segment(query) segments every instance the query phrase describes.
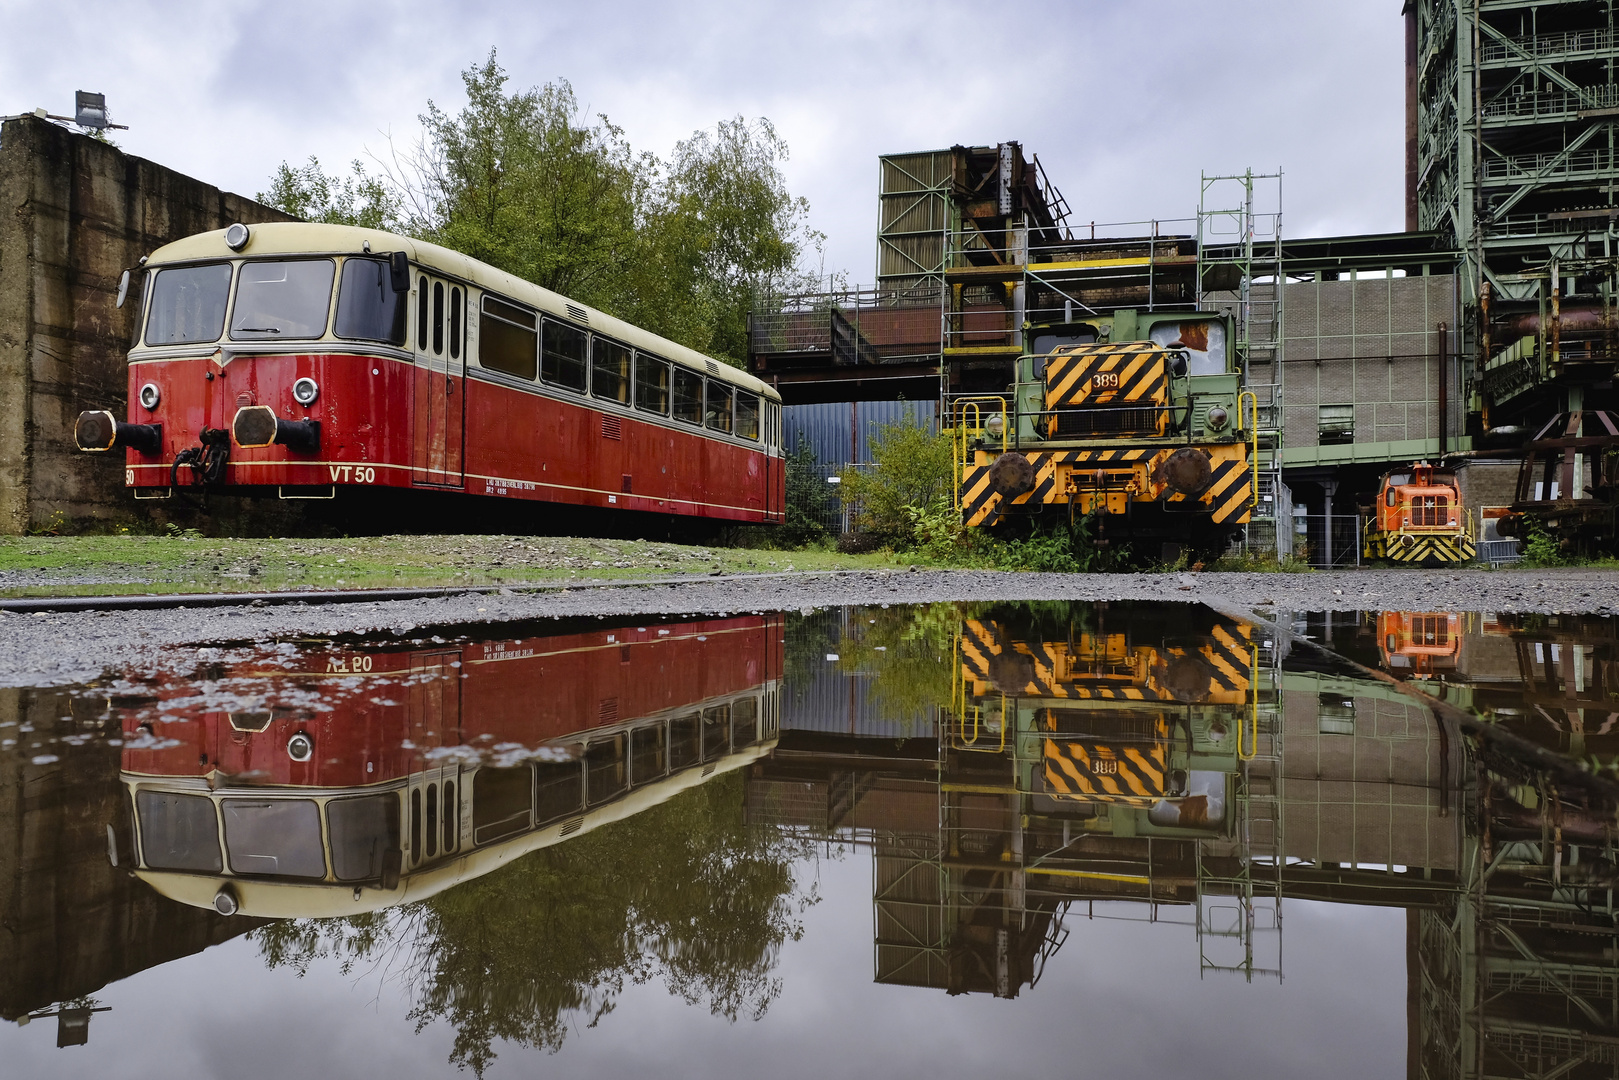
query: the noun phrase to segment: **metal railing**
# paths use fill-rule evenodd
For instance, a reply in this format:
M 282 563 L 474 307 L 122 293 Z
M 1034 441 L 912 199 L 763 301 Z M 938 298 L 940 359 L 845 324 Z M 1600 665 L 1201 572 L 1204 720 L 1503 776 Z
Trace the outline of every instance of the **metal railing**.
M 1477 545 L 1479 561 L 1492 566 L 1510 565 L 1521 561 L 1523 557 L 1519 541 L 1512 539 L 1480 540 Z
M 1490 37 L 1481 43 L 1480 56 L 1482 62 L 1491 63 L 1528 57 L 1540 59 L 1556 56 L 1572 56 L 1598 52 L 1616 47 L 1613 34 L 1608 29 L 1589 29 L 1541 34 L 1502 41 Z

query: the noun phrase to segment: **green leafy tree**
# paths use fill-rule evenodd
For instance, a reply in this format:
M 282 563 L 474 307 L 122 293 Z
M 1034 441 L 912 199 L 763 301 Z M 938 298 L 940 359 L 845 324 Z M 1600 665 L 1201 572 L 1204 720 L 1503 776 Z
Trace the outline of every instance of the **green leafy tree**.
M 644 265 L 670 286 L 660 291 L 647 289 L 639 316 L 648 324 L 693 347 L 739 364 L 746 358 L 747 313 L 771 294 L 808 288 L 809 278 L 797 268 L 809 252 L 819 253 L 824 237 L 807 226 L 808 201 L 790 195 L 781 166 L 788 159 L 788 148 L 767 119 L 749 121 L 739 116 L 718 123 L 713 131 L 698 131 L 676 146 L 663 180 L 655 190 L 648 231 L 653 257 Z
M 858 505 L 856 521 L 859 528 L 903 548 L 914 542 L 918 510 L 934 506 L 941 496 L 948 496 L 953 479 L 951 442 L 948 436 L 922 427 L 909 412 L 903 419 L 880 425 L 869 441 L 874 465 L 868 470 L 851 470 L 842 477 L 842 496 L 846 504 Z
M 789 150 L 768 120 L 734 117 L 679 142 L 668 162 L 632 149 L 623 130 L 601 115 L 585 118 L 570 83 L 560 80 L 527 90 L 513 90 L 492 49 L 485 61 L 462 72 L 467 104 L 453 114 L 430 100 L 420 119 L 424 133 L 417 145 L 379 160 L 376 176 L 356 161 L 353 177 L 329 178 L 314 159 L 299 169 L 283 163 L 260 200 L 310 220 L 386 226 L 458 251 L 740 366 L 746 358 L 747 313 L 771 295 L 806 288 L 813 278 L 799 267 L 821 249 L 823 237 L 807 226 L 808 203 L 790 194 L 782 168 Z
M 304 220 L 391 230 L 398 227 L 401 203 L 395 192 L 381 179 L 368 175 L 361 161 L 355 159 L 346 178 L 326 175 L 317 157 L 311 156 L 305 165 L 295 168 L 283 162 L 272 177 L 269 190 L 255 194 L 255 200 Z

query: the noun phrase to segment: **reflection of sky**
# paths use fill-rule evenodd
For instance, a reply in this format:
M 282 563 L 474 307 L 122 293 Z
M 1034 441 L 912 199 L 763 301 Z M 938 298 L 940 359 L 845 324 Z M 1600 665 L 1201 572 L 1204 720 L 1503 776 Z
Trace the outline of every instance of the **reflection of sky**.
M 1071 1075 L 1116 1077 L 1391 1076 L 1403 1073 L 1405 1054 L 1405 912 L 1288 900 L 1284 907 L 1284 984 L 1218 974 L 1199 980 L 1197 941 L 1190 926 L 1084 920 L 1077 906 L 1066 922 L 1072 933 L 1037 985 L 1013 1001 L 872 983 L 871 854 L 859 849 L 800 872 L 819 876 L 822 901 L 805 913 L 805 936 L 784 946 L 777 972 L 784 989 L 763 1020 L 729 1023 L 666 993 L 659 982 L 627 990 L 594 1030 L 573 1029 L 558 1055 L 497 1045 L 499 1058 L 487 1076 L 723 1076 L 822 1077 L 829 1075 L 1046 1077 Z M 240 939 L 139 974 L 96 994 L 112 1011 L 94 1016 L 89 1046 L 55 1049 L 55 1020 L 0 1026 L 0 1059 L 14 1076 L 222 1077 L 250 1080 L 299 1074 L 406 1078 L 450 1075 L 451 1030 L 440 1022 L 415 1035 L 397 971 L 384 980 L 374 969 L 343 977 L 332 963 L 316 964 L 305 978 L 264 968 L 253 943 Z M 1168 917 L 1185 918 L 1188 910 L 1165 908 Z

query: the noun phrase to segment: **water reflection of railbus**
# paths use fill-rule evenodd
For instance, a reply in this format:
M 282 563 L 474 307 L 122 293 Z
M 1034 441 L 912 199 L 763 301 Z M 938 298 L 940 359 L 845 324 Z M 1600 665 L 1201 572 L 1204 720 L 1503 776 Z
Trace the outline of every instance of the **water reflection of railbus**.
M 129 795 L 136 873 L 163 895 L 194 906 L 268 917 L 350 915 L 424 898 L 534 851 L 629 816 L 769 753 L 779 726 L 781 618 L 754 616 L 427 648 L 272 653 L 207 671 L 203 683 L 157 687 L 157 703 L 125 710 L 122 778 Z

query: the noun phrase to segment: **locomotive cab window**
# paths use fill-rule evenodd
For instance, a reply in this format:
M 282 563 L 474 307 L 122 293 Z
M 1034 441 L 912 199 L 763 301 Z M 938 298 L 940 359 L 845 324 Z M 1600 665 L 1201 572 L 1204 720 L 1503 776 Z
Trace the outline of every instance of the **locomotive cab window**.
M 407 308 L 406 295 L 393 291 L 388 264 L 378 259 L 350 258 L 344 261 L 340 282 L 334 332 L 339 338 L 380 341 L 396 345 L 405 345 Z
M 601 338 L 594 338 L 591 343 L 592 368 L 591 391 L 594 396 L 627 405 L 629 400 L 631 352 L 628 348 Z
M 733 431 L 733 390 L 730 386 L 710 379 L 707 384 L 705 423 L 709 429 L 726 432 Z
M 1388 488 L 1386 495 L 1386 505 L 1391 508 L 1398 504 L 1398 491 L 1392 486 Z
M 490 296 L 484 296 L 478 334 L 479 362 L 484 368 L 531 380 L 535 379 L 537 371 L 537 336 L 535 314 Z
M 151 346 L 210 342 L 217 340 L 223 329 L 232 271 L 229 263 L 163 269 L 157 273 L 152 287 L 145 341 Z
M 243 263 L 239 273 L 230 331 L 231 340 L 269 340 L 278 341 L 319 338 L 326 332 L 335 267 L 331 259 L 250 261 Z
M 543 355 L 541 365 L 541 378 L 546 384 L 582 394 L 586 388 L 587 334 L 577 328 L 546 318 L 543 329 Z
M 673 380 L 673 415 L 675 419 L 692 424 L 703 424 L 703 377 L 682 368 L 675 368 Z
M 637 409 L 661 415 L 668 415 L 670 394 L 670 364 L 647 354 L 638 352 L 635 357 L 635 404 Z
M 760 399 L 754 394 L 738 391 L 735 395 L 735 434 L 742 438 L 757 441 L 760 436 Z

